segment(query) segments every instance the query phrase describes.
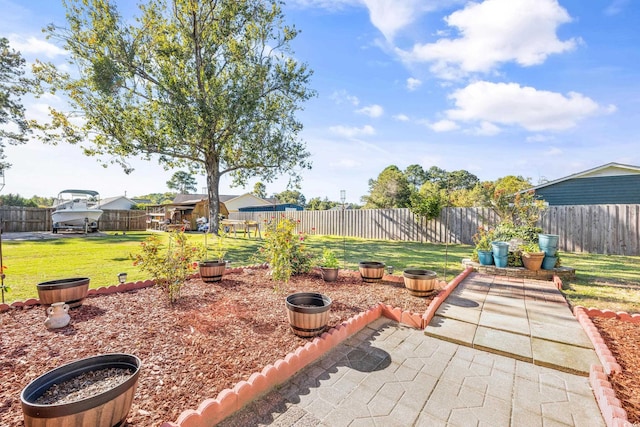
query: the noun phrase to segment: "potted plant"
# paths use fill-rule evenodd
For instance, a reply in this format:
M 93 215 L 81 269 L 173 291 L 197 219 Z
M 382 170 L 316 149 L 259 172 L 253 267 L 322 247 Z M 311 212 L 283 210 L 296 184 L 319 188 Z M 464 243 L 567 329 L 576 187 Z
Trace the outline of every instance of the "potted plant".
M 128 354 L 115 353 L 99 355 L 77 360 L 49 371 L 29 383 L 22 391 L 20 396 L 25 426 L 72 426 L 89 425 L 99 427 L 108 427 L 124 424 L 132 403 L 140 372 L 141 362 L 138 357 Z M 73 400 L 68 396 L 77 396 Z
M 473 236 L 473 240 L 475 244 L 474 253 L 473 258 L 478 260 L 481 265 L 493 265 L 492 242 L 494 238 L 494 234 L 492 230 L 486 230 L 479 226 L 477 233 Z
M 287 296 L 285 300 L 289 322 L 293 333 L 302 337 L 311 337 L 319 335 L 324 331 L 328 322 L 332 300 L 327 296 L 319 293 L 309 292 L 299 292 Z
M 208 283 L 221 281 L 226 267 L 226 261 L 224 260 L 227 250 L 225 245 L 226 233 L 220 231 L 213 245 L 210 246 L 206 246 L 205 251 L 207 259 L 203 260 L 198 263 L 200 277 L 203 281 Z M 209 260 L 209 253 L 213 256 Z
M 522 263 L 526 269 L 534 271 L 540 270 L 543 260 L 545 256 L 545 252 L 541 251 L 537 243 L 533 242 L 527 242 L 520 245 L 519 249 L 521 252 Z
M 339 269 L 339 262 L 335 254 L 332 250 L 328 248 L 324 248 L 320 262 L 320 267 L 323 279 L 327 282 L 334 282 L 337 280 Z

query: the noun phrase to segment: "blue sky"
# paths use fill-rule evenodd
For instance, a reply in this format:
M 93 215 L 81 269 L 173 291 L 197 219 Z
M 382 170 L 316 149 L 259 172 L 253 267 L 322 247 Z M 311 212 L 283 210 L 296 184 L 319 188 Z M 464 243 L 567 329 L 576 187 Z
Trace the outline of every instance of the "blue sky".
M 338 201 L 340 190 L 346 190 L 348 202 L 357 202 L 368 192 L 368 181 L 392 163 L 402 169 L 417 163 L 427 169 L 434 165 L 449 171 L 464 169 L 487 181 L 510 175 L 523 175 L 537 184 L 543 179 L 552 180 L 611 162 L 640 165 L 640 29 L 640 9 L 629 0 L 488 0 L 475 2 L 447 0 L 289 0 L 284 9 L 288 22 L 302 31 L 292 45 L 295 57 L 315 70 L 311 85 L 318 93 L 299 115 L 305 127 L 301 135 L 312 155 L 313 169 L 303 172 L 302 192 L 308 200 L 314 196 Z M 43 145 L 35 142 L 5 149 L 12 168 L 6 172 L 5 194 L 52 196 L 66 187 L 83 187 L 97 190 L 105 197 L 126 194 L 130 196 L 167 191 L 166 182 L 175 171 L 165 171 L 154 163 L 135 161 L 136 172 L 127 176 L 117 167 L 102 168 L 93 158 L 83 156 L 79 147 Z M 0 0 L 2 34 L 29 61 L 39 58 L 62 64 L 66 54 L 44 39 L 41 28 L 51 22 L 64 24 L 63 7 L 55 0 L 22 2 Z M 30 117 L 41 117 L 48 99 L 24 99 Z M 287 179 L 266 183 L 268 195 L 285 190 Z M 254 188 L 229 188 L 229 180 L 222 180 L 221 194 L 241 194 Z M 206 184 L 199 177 L 199 190 Z

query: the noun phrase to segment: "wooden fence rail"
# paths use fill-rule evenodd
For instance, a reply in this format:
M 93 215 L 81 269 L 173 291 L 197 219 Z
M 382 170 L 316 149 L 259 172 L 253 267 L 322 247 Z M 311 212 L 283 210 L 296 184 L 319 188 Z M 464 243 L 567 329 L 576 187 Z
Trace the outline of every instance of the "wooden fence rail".
M 351 236 L 360 238 L 443 243 L 473 244 L 472 238 L 479 226 L 492 227 L 499 223 L 499 218 L 491 208 L 447 208 L 442 210 L 440 217 L 430 221 L 421 220 L 408 209 L 351 210 L 271 212 L 243 212 L 230 214 L 231 219 L 254 220 L 262 223 L 285 216 L 300 221 L 299 231 L 323 235 Z M 559 251 L 639 256 L 640 252 L 640 205 L 582 205 L 580 206 L 553 206 L 548 208 L 538 223 L 545 233 L 559 234 Z
M 5 232 L 27 232 L 52 231 L 51 212 L 52 208 L 36 208 L 0 206 L 0 220 L 2 224 L 2 230 Z M 99 229 L 103 231 L 141 231 L 146 229 L 146 222 L 145 211 L 139 210 L 105 210 L 102 215 L 99 221 Z
M 287 217 L 300 221 L 300 230 L 309 233 L 324 235 L 348 236 L 373 239 L 427 242 L 472 244 L 472 237 L 479 226 L 492 227 L 500 220 L 490 208 L 445 208 L 438 219 L 427 221 L 421 220 L 406 209 L 306 211 L 284 212 Z M 553 206 L 548 208 L 538 224 L 547 233 L 559 235 L 559 247 L 560 251 L 640 256 L 640 204 L 634 205 L 605 205 Z M 51 231 L 51 209 L 0 206 L 0 219 L 4 232 L 16 232 Z M 124 211 L 106 210 L 99 222 L 99 229 L 105 231 L 140 231 L 146 229 L 145 212 L 140 210 Z M 230 214 L 232 219 L 257 220 L 264 228 L 264 222 L 280 218 L 283 212 L 244 212 Z

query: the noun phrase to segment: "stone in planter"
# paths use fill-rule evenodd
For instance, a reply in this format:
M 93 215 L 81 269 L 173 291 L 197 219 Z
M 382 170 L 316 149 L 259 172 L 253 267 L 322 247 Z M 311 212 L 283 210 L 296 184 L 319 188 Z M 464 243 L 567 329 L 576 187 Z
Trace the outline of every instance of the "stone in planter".
M 437 274 L 436 272 L 430 270 L 420 269 L 408 269 L 403 272 L 405 286 L 411 295 L 419 297 L 426 297 L 432 294 L 435 290 Z
M 382 262 L 377 262 L 363 261 L 359 263 L 359 271 L 363 281 L 367 283 L 372 283 L 379 282 L 382 278 L 384 274 L 385 268 L 385 264 Z
M 218 282 L 222 280 L 222 277 L 226 268 L 226 261 L 209 260 L 199 261 L 199 273 L 202 280 L 207 283 Z
M 319 293 L 307 292 L 301 292 L 288 295 L 285 300 L 290 327 L 295 334 L 301 337 L 311 337 L 319 335 L 324 331 L 328 322 L 332 300 L 327 296 Z
M 68 278 L 43 282 L 37 284 L 37 289 L 40 303 L 47 306 L 57 302 L 65 302 L 71 308 L 75 308 L 81 306 L 83 301 L 87 296 L 90 280 L 89 278 Z
M 110 427 L 124 424 L 132 403 L 138 380 L 141 363 L 140 359 L 133 355 L 116 353 L 118 354 L 105 354 L 77 360 L 49 371 L 31 382 L 22 390 L 21 397 L 22 410 L 24 415 L 24 423 L 26 427 L 50 427 L 77 426 Z M 111 369 L 116 368 L 127 370 L 131 372 L 130 376 L 124 381 L 106 390 L 69 403 L 56 403 L 48 404 L 36 403 L 51 387 L 82 376 L 90 372 Z M 74 388 L 80 390 L 80 386 Z

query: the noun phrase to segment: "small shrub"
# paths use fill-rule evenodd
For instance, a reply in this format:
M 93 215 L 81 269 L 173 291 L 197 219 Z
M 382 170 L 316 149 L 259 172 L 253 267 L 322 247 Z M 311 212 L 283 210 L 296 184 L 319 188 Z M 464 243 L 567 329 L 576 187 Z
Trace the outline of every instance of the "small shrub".
M 312 256 L 307 250 L 304 243 L 306 238 L 305 232 L 300 231 L 296 236 L 295 231 L 299 223 L 282 215 L 281 219 L 276 222 L 274 217 L 266 227 L 264 243 L 260 250 L 260 255 L 269 265 L 271 269 L 271 273 L 274 280 L 287 282 L 292 275 L 309 272 L 312 266 Z
M 326 268 L 339 268 L 339 262 L 335 254 L 332 250 L 328 248 L 323 249 L 322 257 L 320 261 L 320 266 Z
M 219 231 L 213 244 L 211 245 L 207 245 L 205 249 L 205 259 L 209 259 L 207 254 L 211 253 L 213 255 L 213 259 L 217 260 L 219 262 L 223 262 L 228 250 L 225 244 L 227 235 L 224 231 Z
M 542 251 L 540 249 L 537 242 L 524 242 L 518 247 L 521 252 L 534 253 L 538 253 Z
M 179 299 L 181 289 L 188 275 L 198 269 L 197 262 L 204 254 L 204 248 L 200 245 L 190 244 L 184 232 L 170 232 L 169 237 L 169 243 L 166 251 L 158 235 L 151 235 L 141 243 L 141 253 L 134 255 L 134 266 L 138 267 L 144 272 L 149 273 L 157 285 L 161 287 L 166 294 L 170 303 L 174 303 Z
M 486 230 L 482 227 L 478 227 L 477 231 L 473 237 L 473 241 L 475 245 L 472 255 L 472 261 L 479 262 L 478 251 L 491 251 L 492 248 L 491 243 L 494 239 L 494 230 Z

